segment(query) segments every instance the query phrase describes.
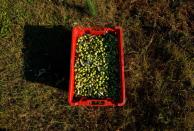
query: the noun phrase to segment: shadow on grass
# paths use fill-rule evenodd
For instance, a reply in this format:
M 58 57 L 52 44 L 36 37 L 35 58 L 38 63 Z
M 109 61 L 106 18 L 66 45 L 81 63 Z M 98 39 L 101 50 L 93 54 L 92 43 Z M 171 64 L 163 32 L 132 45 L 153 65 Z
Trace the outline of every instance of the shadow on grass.
M 24 62 L 24 78 L 29 81 L 34 82 L 40 83 L 58 88 L 60 89 L 67 90 L 69 78 L 70 58 L 71 33 L 71 31 L 66 29 L 62 26 L 52 26 L 54 27 L 46 26 L 37 26 L 25 25 L 24 30 L 24 37 L 23 42 L 24 46 L 23 50 Z
M 61 5 L 67 8 L 67 9 L 71 9 L 72 11 L 72 9 L 82 14 L 86 14 L 90 15 L 87 10 L 83 3 L 82 2 L 78 2 L 72 1 L 71 2 L 59 0 L 51 0 L 53 4 L 58 6 Z
M 7 131 L 9 129 L 4 128 L 0 128 L 0 131 Z

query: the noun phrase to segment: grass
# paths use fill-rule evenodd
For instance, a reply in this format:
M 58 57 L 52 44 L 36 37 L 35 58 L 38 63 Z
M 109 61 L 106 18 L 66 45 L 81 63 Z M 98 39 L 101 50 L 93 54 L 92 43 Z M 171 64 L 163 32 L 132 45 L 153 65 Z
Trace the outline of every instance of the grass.
M 14 3 L 9 0 L 0 0 L 0 107 L 0 128 L 3 130 L 104 130 L 152 130 L 156 129 L 167 130 L 192 130 L 194 126 L 194 56 L 193 34 L 194 27 L 194 5 L 193 1 L 177 0 L 170 1 L 164 0 L 138 0 L 134 1 L 114 0 L 105 1 L 101 0 L 95 1 L 98 13 L 94 16 L 89 15 L 86 9 L 84 0 L 42 0 L 38 1 L 32 0 L 15 0 Z M 125 67 L 126 90 L 127 99 L 126 106 L 122 107 L 104 107 L 100 108 L 78 107 L 70 107 L 67 102 L 67 96 L 69 65 L 68 67 L 71 30 L 75 24 L 87 26 L 110 26 L 119 25 L 123 27 L 124 31 Z
M 98 15 L 97 14 L 96 6 L 93 0 L 85 0 L 85 6 L 87 9 L 87 13 L 88 11 L 90 15 L 94 16 Z

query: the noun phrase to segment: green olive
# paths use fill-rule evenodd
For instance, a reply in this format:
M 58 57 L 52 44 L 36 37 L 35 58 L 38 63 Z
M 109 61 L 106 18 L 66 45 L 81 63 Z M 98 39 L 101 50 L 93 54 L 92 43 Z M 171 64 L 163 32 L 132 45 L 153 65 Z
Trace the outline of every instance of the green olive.
M 118 71 L 119 66 L 116 42 L 117 40 L 115 36 L 111 34 L 107 33 L 107 34 L 100 36 L 95 36 L 88 34 L 82 36 L 78 38 L 77 43 L 77 47 L 76 52 L 77 54 L 74 69 L 75 67 L 75 94 L 80 96 L 86 96 L 95 98 L 99 98 L 110 97 L 114 98 L 119 95 L 119 75 L 117 69 Z

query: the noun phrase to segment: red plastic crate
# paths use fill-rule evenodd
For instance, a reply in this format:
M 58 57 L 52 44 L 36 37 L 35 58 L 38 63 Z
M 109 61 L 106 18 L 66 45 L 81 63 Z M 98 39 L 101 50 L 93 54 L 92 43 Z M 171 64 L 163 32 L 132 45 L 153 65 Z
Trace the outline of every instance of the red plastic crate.
M 71 53 L 70 70 L 70 77 L 69 86 L 68 97 L 68 101 L 71 106 L 124 106 L 126 100 L 125 95 L 125 87 L 124 68 L 124 61 L 123 42 L 123 37 L 122 28 L 117 26 L 113 28 L 87 28 L 79 26 L 77 26 L 73 28 L 72 33 Z M 76 51 L 76 47 L 77 39 L 81 36 L 87 33 L 87 34 L 98 35 L 102 35 L 110 32 L 115 32 L 118 40 L 119 58 L 120 76 L 120 97 L 119 101 L 113 101 L 113 100 L 109 98 L 103 99 L 91 99 L 84 97 L 80 98 L 82 99 L 76 100 L 74 98 L 74 83 L 75 85 L 74 78 L 74 70 Z

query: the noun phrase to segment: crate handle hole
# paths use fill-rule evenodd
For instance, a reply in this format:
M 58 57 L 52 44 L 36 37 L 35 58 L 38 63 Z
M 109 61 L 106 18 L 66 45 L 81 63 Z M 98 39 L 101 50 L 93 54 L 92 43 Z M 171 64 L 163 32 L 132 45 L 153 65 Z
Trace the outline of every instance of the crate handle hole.
M 90 104 L 93 105 L 104 105 L 105 103 L 105 101 L 91 101 Z

